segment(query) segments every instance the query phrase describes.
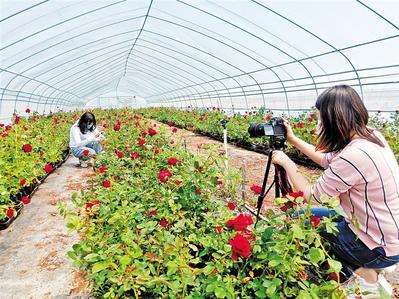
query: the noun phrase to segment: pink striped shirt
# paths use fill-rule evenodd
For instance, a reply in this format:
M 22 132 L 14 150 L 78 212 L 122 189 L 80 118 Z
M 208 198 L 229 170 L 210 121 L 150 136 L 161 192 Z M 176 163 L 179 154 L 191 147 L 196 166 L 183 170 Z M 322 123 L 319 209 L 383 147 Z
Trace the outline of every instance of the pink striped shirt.
M 388 256 L 399 255 L 399 166 L 393 153 L 383 136 L 377 131 L 373 133 L 384 143 L 385 149 L 363 138 L 353 139 L 344 149 L 339 152 L 325 154 L 320 165 L 326 169 L 313 187 L 305 191 L 305 195 L 319 201 L 321 193 L 330 196 L 336 196 L 340 198 L 341 206 L 347 215 L 346 219 L 353 232 L 371 249 L 382 246 Z M 355 228 L 354 221 L 358 221 L 359 229 Z

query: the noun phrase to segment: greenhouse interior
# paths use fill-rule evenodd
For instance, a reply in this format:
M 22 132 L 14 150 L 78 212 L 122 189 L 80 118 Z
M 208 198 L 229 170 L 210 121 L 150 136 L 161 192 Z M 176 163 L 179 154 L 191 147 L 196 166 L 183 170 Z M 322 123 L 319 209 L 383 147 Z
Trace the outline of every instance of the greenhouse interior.
M 1 0 L 0 135 L 0 298 L 358 298 L 399 298 L 399 2 L 395 0 L 59 0 Z

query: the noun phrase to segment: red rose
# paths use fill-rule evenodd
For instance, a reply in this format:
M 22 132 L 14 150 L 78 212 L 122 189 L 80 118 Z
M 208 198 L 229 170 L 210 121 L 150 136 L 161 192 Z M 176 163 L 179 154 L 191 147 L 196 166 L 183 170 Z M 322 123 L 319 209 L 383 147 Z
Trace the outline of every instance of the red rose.
M 120 151 L 116 151 L 118 152 L 116 153 L 118 158 L 120 158 L 120 159 L 124 157 L 124 153 Z
M 86 203 L 85 206 L 85 210 L 87 214 L 92 213 L 91 209 L 95 206 L 98 205 L 100 205 L 100 201 L 96 200 L 97 201 L 91 201 Z
M 151 136 L 153 136 L 157 134 L 157 131 L 152 128 L 149 128 L 148 130 L 148 134 Z
M 87 148 L 86 150 L 83 150 L 83 154 L 84 156 L 88 156 L 90 152 Z
M 314 129 L 310 131 L 310 134 L 314 135 L 316 133 L 316 129 L 315 131 Z
M 331 272 L 333 273 L 329 273 L 327 279 L 328 280 L 333 280 L 339 282 L 339 275 L 335 272 Z
M 103 165 L 99 168 L 99 172 L 103 174 L 104 173 L 106 172 L 108 168 L 107 165 Z
M 172 177 L 172 173 L 168 170 L 166 169 L 162 169 L 159 173 L 158 177 L 159 179 L 162 183 L 166 183 L 169 178 Z
M 301 191 L 296 191 L 298 192 L 294 192 L 288 193 L 288 195 L 294 197 L 296 199 L 299 197 L 303 197 L 304 195 L 305 194 Z
M 195 194 L 197 195 L 201 195 L 201 190 L 200 189 L 196 189 Z
M 5 138 L 6 137 L 9 135 L 5 132 L 4 131 L 1 135 L 1 137 Z
M 174 144 L 175 142 L 172 138 L 170 141 L 170 144 Z
M 137 143 L 138 146 L 142 146 L 146 144 L 146 140 L 141 138 L 140 137 Z
M 169 122 L 167 123 L 169 127 L 175 126 L 174 125 L 174 123 L 173 122 Z
M 236 207 L 234 203 L 230 201 L 227 203 L 228 208 L 233 211 L 233 209 L 234 211 Z
M 6 132 L 7 131 L 8 131 L 12 129 L 12 126 L 8 125 L 5 127 Z
M 30 113 L 31 111 L 28 107 L 25 111 L 26 113 Z
M 114 129 L 115 131 L 119 131 L 121 128 L 122 127 L 118 124 L 116 124 L 115 126 L 114 124 Z
M 29 129 L 25 126 L 23 126 L 23 130 L 26 131 Z
M 316 118 L 317 117 L 315 113 L 313 113 L 309 115 L 311 116 L 309 117 Z
M 132 117 L 135 119 L 139 119 L 139 116 L 135 115 Z
M 114 176 L 114 181 L 117 182 L 119 178 L 118 176 Z
M 31 201 L 29 197 L 27 196 L 23 196 L 21 199 L 21 201 L 25 204 L 29 204 Z
M 29 144 L 24 144 L 22 148 L 23 151 L 26 152 L 31 152 L 32 150 L 32 146 Z
M 296 125 L 300 128 L 303 128 L 305 124 L 302 122 L 300 122 Z
M 261 194 L 262 188 L 261 186 L 257 185 L 252 185 L 250 188 L 250 190 L 254 192 L 256 194 Z
M 21 119 L 20 118 L 19 116 L 15 116 L 15 120 L 14 123 L 17 124 L 19 123 Z
M 173 158 L 169 158 L 168 161 L 168 165 L 175 166 L 181 162 L 181 161 L 176 158 L 172 157 Z
M 290 201 L 289 201 L 287 202 L 286 202 L 284 206 L 280 207 L 280 210 L 284 212 L 286 212 L 286 211 L 294 206 L 294 202 Z
M 141 133 L 141 136 L 146 137 L 147 133 L 146 131 L 141 131 L 140 135 Z
M 47 163 L 44 167 L 44 171 L 47 173 L 51 173 L 53 169 L 52 165 L 49 163 Z
M 242 231 L 246 230 L 249 225 L 253 224 L 253 221 L 251 216 L 249 215 L 240 214 L 235 218 L 227 221 L 226 225 L 228 228 L 232 228 L 237 231 Z
M 222 227 L 221 226 L 217 226 L 215 229 L 216 233 L 220 234 L 222 231 Z
M 159 149 L 155 149 L 154 152 L 155 155 L 159 154 L 161 151 Z
M 314 215 L 310 216 L 310 220 L 309 218 L 311 224 L 313 227 L 317 227 L 320 223 L 320 217 Z
M 174 183 L 176 186 L 179 186 L 182 182 L 183 181 L 175 180 Z
M 140 155 L 136 152 L 132 152 L 131 154 L 130 152 L 130 158 L 133 159 L 140 159 Z
M 26 180 L 25 179 L 21 179 L 19 183 L 21 185 L 19 186 L 24 186 L 26 184 Z
M 308 120 L 309 123 L 313 122 L 313 118 L 311 117 L 309 117 Z
M 229 239 L 228 242 L 232 248 L 232 259 L 236 261 L 239 256 L 246 258 L 250 256 L 251 251 L 251 247 L 250 243 L 247 238 L 238 233 L 237 232 L 234 238 L 235 239 Z
M 0 123 L 0 127 L 4 127 L 4 124 L 2 123 Z
M 148 214 L 152 215 L 156 215 L 157 214 L 157 210 L 152 210 L 148 212 L 150 213 Z
M 168 223 L 165 219 L 163 219 L 160 221 L 160 225 L 165 228 L 167 227 Z
M 102 184 L 103 186 L 103 187 L 107 188 L 111 187 L 111 182 L 108 180 L 104 180 Z
M 136 127 L 139 127 L 140 126 L 140 122 L 136 121 L 135 124 Z
M 271 120 L 271 115 L 267 115 L 266 120 L 269 121 Z
M 174 133 L 175 133 L 179 130 L 177 128 L 173 128 L 172 131 Z
M 4 211 L 6 212 L 6 216 L 9 218 L 13 218 L 14 216 L 14 210 L 12 208 L 8 208 Z

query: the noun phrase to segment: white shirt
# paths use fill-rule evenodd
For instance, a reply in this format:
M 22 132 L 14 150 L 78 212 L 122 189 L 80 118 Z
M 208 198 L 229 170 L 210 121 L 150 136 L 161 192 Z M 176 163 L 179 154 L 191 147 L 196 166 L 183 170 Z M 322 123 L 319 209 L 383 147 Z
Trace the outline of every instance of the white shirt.
M 71 148 L 74 147 L 82 147 L 94 141 L 98 141 L 95 135 L 99 133 L 100 132 L 96 129 L 92 131 L 94 132 L 88 131 L 86 133 L 82 134 L 79 127 L 78 126 L 78 122 L 77 122 L 71 127 L 70 132 L 70 140 L 69 145 Z

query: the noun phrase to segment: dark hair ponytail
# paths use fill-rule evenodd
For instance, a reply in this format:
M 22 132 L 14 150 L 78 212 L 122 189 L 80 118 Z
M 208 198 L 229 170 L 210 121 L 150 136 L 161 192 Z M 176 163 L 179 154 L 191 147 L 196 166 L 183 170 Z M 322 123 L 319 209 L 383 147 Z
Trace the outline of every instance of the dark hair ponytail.
M 357 92 L 351 87 L 347 85 L 337 85 L 326 90 L 318 97 L 315 105 L 320 113 L 320 118 L 322 123 L 321 130 L 319 134 L 316 149 L 325 152 L 332 152 L 342 150 L 346 145 L 350 143 L 354 134 L 359 136 L 383 147 L 383 143 L 373 134 L 373 130 L 367 127 L 369 117 L 368 112 Z
M 79 127 L 82 134 L 84 134 L 85 133 L 87 129 L 86 125 L 89 123 L 92 123 L 93 125 L 89 130 L 89 131 L 93 131 L 96 127 L 96 120 L 94 114 L 90 112 L 85 112 L 81 117 L 78 123 L 78 127 Z

